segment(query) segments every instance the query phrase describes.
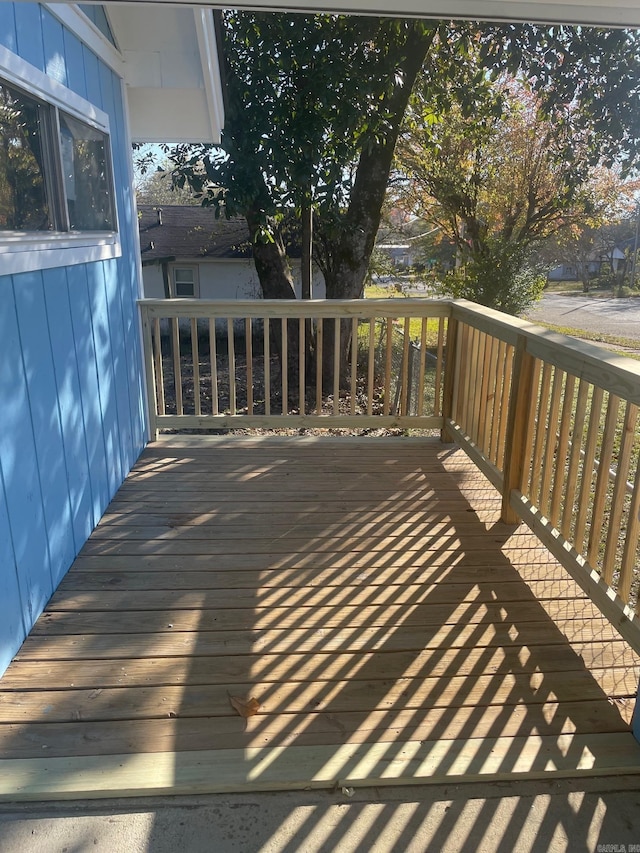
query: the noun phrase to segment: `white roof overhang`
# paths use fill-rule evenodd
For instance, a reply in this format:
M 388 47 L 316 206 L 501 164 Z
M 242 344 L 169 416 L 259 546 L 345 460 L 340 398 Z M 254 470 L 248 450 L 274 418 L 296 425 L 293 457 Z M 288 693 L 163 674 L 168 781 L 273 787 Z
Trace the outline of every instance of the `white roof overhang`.
M 126 85 L 133 142 L 219 142 L 223 119 L 222 93 L 212 10 L 190 5 L 149 4 L 145 3 L 118 4 L 108 3 L 105 7 L 115 40 L 124 61 L 122 71 Z

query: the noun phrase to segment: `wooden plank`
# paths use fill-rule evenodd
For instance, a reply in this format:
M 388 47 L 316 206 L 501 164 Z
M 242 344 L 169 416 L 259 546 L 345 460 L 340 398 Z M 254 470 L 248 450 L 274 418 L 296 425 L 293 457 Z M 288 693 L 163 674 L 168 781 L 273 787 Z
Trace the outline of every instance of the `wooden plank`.
M 519 701 L 531 706 L 557 700 L 560 693 L 566 701 L 598 701 L 606 698 L 598 684 L 584 672 L 578 672 L 460 676 L 415 679 L 395 678 L 269 682 L 233 682 L 226 684 L 202 684 L 118 687 L 87 690 L 79 688 L 0 693 L 0 723 L 92 721 L 233 716 L 234 712 L 228 696 L 254 697 L 260 702 L 260 715 L 279 715 L 285 713 L 343 713 L 355 711 L 372 711 L 470 707 L 501 706 Z M 628 692 L 633 695 L 635 683 Z
M 306 629 L 206 632 L 200 635 L 191 632 L 130 635 L 126 634 L 56 636 L 52 637 L 28 636 L 20 650 L 19 660 L 62 660 L 91 659 L 108 655 L 114 658 L 197 656 L 254 654 L 259 652 L 282 653 L 292 650 L 311 652 L 380 650 L 393 651 L 412 649 L 422 650 L 442 646 L 443 633 L 435 627 L 390 627 L 359 627 L 357 632 L 346 628 L 324 631 L 321 627 L 313 632 Z M 447 647 L 460 649 L 484 646 L 558 645 L 563 635 L 571 642 L 583 643 L 597 641 L 607 642 L 619 638 L 616 630 L 604 618 L 601 622 L 578 620 L 561 620 L 555 625 L 547 618 L 536 622 L 524 622 L 515 626 L 509 623 L 463 625 L 446 632 Z
M 387 743 L 303 747 L 291 746 L 260 748 L 102 756 L 98 762 L 94 756 L 0 761 L 0 799 L 15 801 L 102 797 L 168 793 L 175 794 L 304 788 L 319 788 L 379 784 L 438 783 L 456 781 L 484 781 L 520 777 L 532 778 L 616 775 L 640 771 L 640 747 L 631 734 L 627 732 L 610 734 L 568 735 L 425 741 L 406 741 L 391 752 Z
M 555 467 L 549 514 L 551 523 L 556 527 L 560 528 L 561 510 L 561 501 L 567 490 L 566 485 L 566 469 L 571 429 L 574 425 L 573 410 L 575 383 L 575 378 L 568 374 L 565 380 L 561 419 L 556 445 Z
M 258 560 L 219 561 L 204 557 L 194 566 L 195 556 L 184 559 L 153 557 L 141 566 L 138 559 L 116 558 L 87 558 L 82 565 L 88 567 L 66 576 L 58 591 L 99 591 L 116 590 L 128 591 L 172 590 L 181 595 L 192 590 L 255 588 L 257 584 L 264 589 L 293 587 L 333 589 L 351 584 L 363 587 L 384 587 L 394 583 L 453 585 L 454 590 L 460 584 L 475 588 L 480 582 L 493 580 L 497 584 L 516 580 L 520 575 L 528 583 L 550 584 L 558 581 L 566 583 L 566 572 L 557 564 L 530 562 L 525 556 L 518 572 L 504 563 L 478 559 L 475 566 L 456 557 L 430 566 L 406 564 L 377 570 L 364 561 L 354 565 L 336 565 L 333 559 L 325 560 L 325 568 L 317 568 L 311 560 L 308 568 L 285 566 L 273 569 L 260 569 Z
M 211 603 L 217 609 L 244 607 L 252 608 L 258 603 L 263 607 L 270 607 L 285 602 L 290 606 L 318 606 L 329 603 L 358 605 L 401 604 L 424 603 L 436 594 L 439 602 L 501 602 L 543 600 L 582 599 L 585 595 L 574 582 L 565 580 L 529 581 L 503 580 L 499 579 L 469 584 L 448 582 L 428 585 L 418 583 L 405 585 L 380 582 L 377 586 L 368 584 L 355 586 L 341 584 L 339 589 L 325 585 L 313 586 L 288 586 L 274 582 L 274 587 L 259 588 L 249 585 L 243 587 L 215 588 L 215 597 Z M 72 583 L 57 591 L 47 605 L 48 613 L 71 611 L 114 612 L 137 610 L 156 611 L 178 607 L 182 610 L 198 610 L 206 606 L 211 594 L 207 589 L 145 590 L 143 596 L 133 596 L 130 591 L 100 590 L 98 595 L 94 592 L 77 590 Z
M 461 537 L 481 534 L 486 535 L 486 530 L 475 520 L 460 521 L 454 527 L 449 520 L 418 522 L 402 522 L 393 520 L 358 524 L 357 520 L 340 522 L 312 523 L 302 519 L 298 522 L 292 521 L 289 525 L 255 521 L 255 525 L 243 530 L 242 525 L 227 526 L 218 522 L 195 524 L 141 525 L 133 524 L 103 525 L 96 529 L 92 537 L 92 542 L 129 542 L 189 540 L 238 540 L 245 542 L 256 539 L 279 539 L 285 542 L 304 534 L 308 542 L 315 542 L 319 539 L 329 539 L 335 542 L 352 536 L 355 542 L 362 537 L 389 538 L 404 542 L 407 536 L 417 541 L 428 541 L 439 534 L 449 539 L 454 530 Z M 509 528 L 503 531 L 499 527 L 491 532 L 495 535 L 501 531 L 506 539 L 512 534 Z
M 443 708 L 416 710 L 372 711 L 361 712 L 281 714 L 275 719 L 267 715 L 259 715 L 246 721 L 238 717 L 176 718 L 148 720 L 75 722 L 72 727 L 65 723 L 41 723 L 31 726 L 29 736 L 25 736 L 23 727 L 15 724 L 0 724 L 0 750 L 4 758 L 40 758 L 45 750 L 48 758 L 94 754 L 98 742 L 102 755 L 119 754 L 172 752 L 178 742 L 182 751 L 233 749 L 287 745 L 305 746 L 335 743 L 337 731 L 344 743 L 396 743 L 411 740 L 501 737 L 581 733 L 628 732 L 628 724 L 607 700 L 586 702 L 551 702 L 530 706 L 523 703 L 477 708 L 458 708 L 454 714 Z
M 174 388 L 176 404 L 176 414 L 181 416 L 184 412 L 183 403 L 183 394 L 181 368 L 180 349 L 180 333 L 177 318 L 171 319 L 171 345 L 173 365 L 174 381 Z
M 300 603 L 296 606 L 242 607 L 218 609 L 213 601 L 203 602 L 200 609 L 175 608 L 157 611 L 143 609 L 116 613 L 96 611 L 75 613 L 46 610 L 31 631 L 31 637 L 100 634 L 198 632 L 238 630 L 303 629 L 323 630 L 336 628 L 377 626 L 384 628 L 423 626 L 449 626 L 464 622 L 468 625 L 499 623 L 508 618 L 516 624 L 541 620 L 547 612 L 556 622 L 565 619 L 595 619 L 600 615 L 588 598 L 546 601 L 545 609 L 536 601 L 486 602 L 470 601 L 459 604 L 452 602 L 401 604 L 385 602 L 379 605 L 347 604 L 336 606 L 307 605 Z
M 247 396 L 246 400 L 247 412 L 250 416 L 253 414 L 254 407 L 253 392 L 253 343 L 252 322 L 251 318 L 245 318 L 245 345 L 246 367 L 246 389 Z
M 592 672 L 602 686 L 601 675 L 611 695 L 634 694 L 640 672 L 640 659 L 622 640 L 605 643 L 583 643 L 572 649 L 565 643 L 536 646 L 468 648 L 463 658 L 458 649 L 435 648 L 415 651 L 349 652 L 335 654 L 319 651 L 313 656 L 293 651 L 284 654 L 252 654 L 233 656 L 183 656 L 122 659 L 77 659 L 71 666 L 67 660 L 17 660 L 1 682 L 2 692 L 35 690 L 83 688 L 88 689 L 114 688 L 144 685 L 226 684 L 260 681 L 267 683 L 286 681 L 331 680 L 349 675 L 352 680 L 399 677 L 411 678 L 469 676 L 487 673 L 498 675 L 511 673 L 581 672 L 586 679 L 584 668 Z
M 303 554 L 330 555 L 363 553 L 367 555 L 380 552 L 390 558 L 390 552 L 399 552 L 406 557 L 410 554 L 421 555 L 434 551 L 440 554 L 444 551 L 459 551 L 463 548 L 479 552 L 487 543 L 486 533 L 478 531 L 477 535 L 461 536 L 452 531 L 449 535 L 445 533 L 415 540 L 411 537 L 376 537 L 372 535 L 337 542 L 333 539 L 290 537 L 285 540 L 261 539 L 252 539 L 245 542 L 231 539 L 224 540 L 170 539 L 121 541 L 113 540 L 89 540 L 80 551 L 80 556 L 99 555 L 144 555 L 163 554 L 186 555 L 268 555 L 275 559 L 278 555 Z M 502 549 L 493 548 L 494 560 L 499 552 L 506 558 L 512 549 L 506 546 Z M 529 548 L 528 553 L 535 554 L 535 548 Z

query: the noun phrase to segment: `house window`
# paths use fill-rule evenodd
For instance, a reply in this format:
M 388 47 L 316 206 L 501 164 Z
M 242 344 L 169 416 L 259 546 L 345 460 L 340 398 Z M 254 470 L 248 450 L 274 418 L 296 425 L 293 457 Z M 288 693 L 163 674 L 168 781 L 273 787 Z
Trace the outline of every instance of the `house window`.
M 65 232 L 114 231 L 113 199 L 108 152 L 108 136 L 100 130 L 0 80 L 0 230 L 33 232 L 46 231 Z
M 198 282 L 197 269 L 194 265 L 190 267 L 172 267 L 172 296 L 178 298 L 194 298 L 198 297 Z
M 112 174 L 108 116 L 83 98 L 0 46 L 0 275 L 114 258 L 121 255 Z

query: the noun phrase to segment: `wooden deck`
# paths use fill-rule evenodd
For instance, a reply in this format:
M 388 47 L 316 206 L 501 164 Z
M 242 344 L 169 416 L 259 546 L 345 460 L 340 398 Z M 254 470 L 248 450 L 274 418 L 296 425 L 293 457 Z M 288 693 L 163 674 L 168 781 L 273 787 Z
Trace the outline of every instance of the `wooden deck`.
M 640 748 L 628 730 L 640 673 L 640 661 L 544 548 L 524 529 L 507 528 L 499 522 L 500 497 L 462 452 L 430 439 L 171 437 L 147 448 L 0 683 L 0 797 L 10 800 L 267 789 L 640 772 Z M 230 697 L 257 698 L 260 711 L 245 721 L 232 707 Z

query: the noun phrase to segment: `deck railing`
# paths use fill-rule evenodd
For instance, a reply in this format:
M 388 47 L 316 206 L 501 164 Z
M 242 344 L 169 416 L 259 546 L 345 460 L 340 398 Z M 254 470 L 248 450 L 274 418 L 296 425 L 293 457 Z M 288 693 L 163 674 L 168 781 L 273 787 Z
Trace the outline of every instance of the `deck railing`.
M 431 301 L 423 299 L 289 302 L 267 301 L 219 303 L 187 300 L 145 300 L 141 302 L 152 430 L 248 427 L 404 428 L 437 429 L 464 449 L 503 495 L 503 519 L 509 522 L 525 521 L 629 642 L 640 652 L 638 540 L 640 531 L 640 432 L 636 429 L 640 392 L 640 363 L 465 301 Z

